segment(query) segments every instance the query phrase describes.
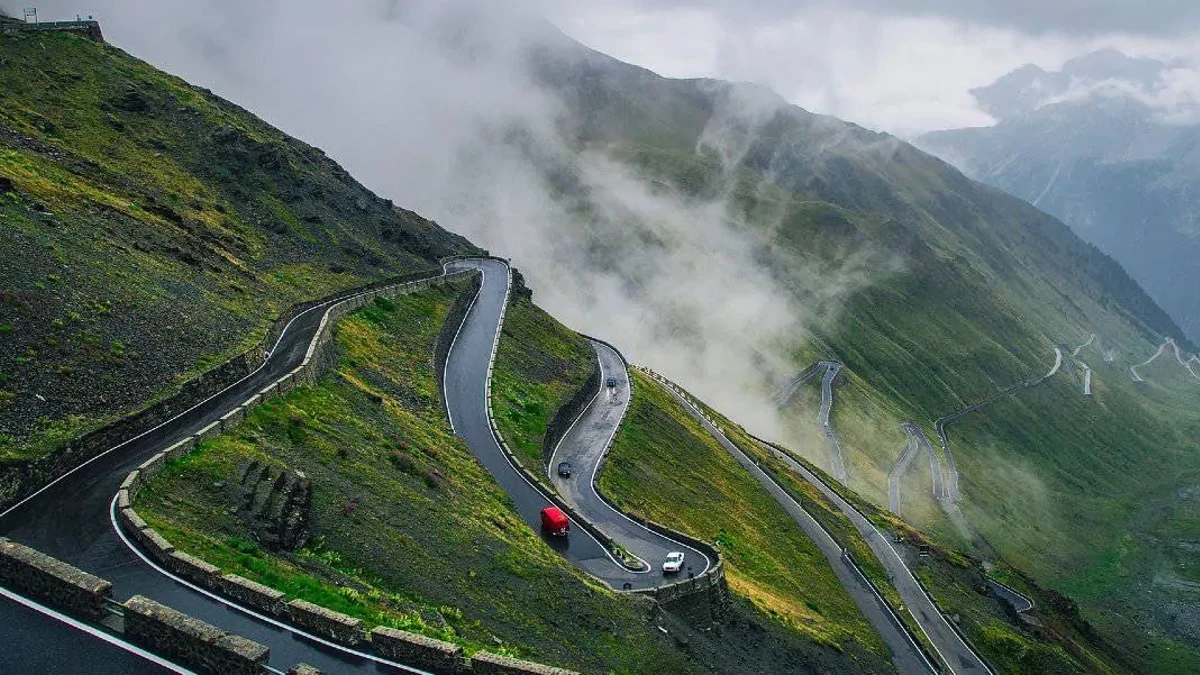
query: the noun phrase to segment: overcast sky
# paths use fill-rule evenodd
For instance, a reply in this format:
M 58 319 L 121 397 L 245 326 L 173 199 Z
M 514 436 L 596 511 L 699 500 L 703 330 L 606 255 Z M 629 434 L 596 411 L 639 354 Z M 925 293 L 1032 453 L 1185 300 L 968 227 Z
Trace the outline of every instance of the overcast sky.
M 907 137 L 933 129 L 989 124 L 992 120 L 978 109 L 968 91 L 1028 62 L 1054 69 L 1068 58 L 1101 46 L 1115 46 L 1133 54 L 1192 57 L 1200 30 L 1200 2 L 1191 0 L 806 0 L 516 0 L 544 13 L 565 31 L 593 48 L 673 77 L 707 76 L 764 83 L 797 105 Z M 287 5 L 264 0 L 252 8 L 218 0 L 198 8 L 164 11 L 164 7 L 186 7 L 189 3 L 142 0 L 48 0 L 38 3 L 0 0 L 0 6 L 17 12 L 23 4 L 39 4 L 44 19 L 71 16 L 81 10 L 97 13 L 111 39 L 138 55 L 188 76 L 192 65 L 170 29 L 148 29 L 166 15 L 194 25 L 197 31 L 228 29 L 230 14 L 249 22 L 271 15 L 262 5 L 283 11 Z M 412 0 L 366 0 L 403 7 Z M 324 3 L 336 12 L 338 3 Z
M 1175 56 L 1189 54 L 1200 26 L 1200 2 L 1188 0 L 783 0 L 558 0 L 549 11 L 564 30 L 597 49 L 670 76 L 706 75 L 764 83 L 800 106 L 905 136 L 933 129 L 986 124 L 992 120 L 978 110 L 968 91 L 1028 62 L 1055 69 L 1065 60 L 1101 46 L 1115 46 L 1135 55 Z

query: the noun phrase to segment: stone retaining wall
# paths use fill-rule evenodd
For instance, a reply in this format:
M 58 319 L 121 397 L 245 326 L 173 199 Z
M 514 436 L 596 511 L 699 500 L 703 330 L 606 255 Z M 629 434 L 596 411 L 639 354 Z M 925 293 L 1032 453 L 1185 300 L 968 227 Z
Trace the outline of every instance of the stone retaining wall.
M 19 593 L 44 602 L 66 612 L 95 622 L 103 616 L 103 603 L 112 597 L 112 584 L 106 581 L 23 545 L 0 537 L 0 584 Z
M 27 32 L 67 32 L 76 33 L 98 42 L 104 42 L 100 24 L 93 20 L 82 20 L 78 21 L 64 21 L 29 23 L 21 21 L 7 22 L 0 22 L 0 34 Z
M 484 652 L 478 652 L 471 659 L 471 672 L 477 675 L 579 675 L 576 672 Z
M 601 369 L 598 358 L 593 360 L 591 375 L 569 400 L 558 409 L 549 423 L 544 438 L 542 452 L 542 466 L 547 468 L 556 447 L 576 420 L 595 396 L 601 385 Z
M 315 634 L 349 646 L 361 645 L 366 639 L 361 620 L 330 610 L 300 599 L 295 599 L 287 604 L 288 613 L 292 623 Z
M 370 639 L 376 653 L 398 662 L 440 674 L 451 675 L 464 671 L 466 666 L 462 648 L 457 645 L 396 629 L 381 626 L 371 630 Z
M 181 664 L 207 672 L 232 675 L 259 675 L 268 661 L 269 651 L 267 647 L 239 636 L 227 633 L 211 625 L 141 596 L 137 595 L 124 602 L 124 617 L 125 635 L 132 642 L 160 654 L 166 655 Z

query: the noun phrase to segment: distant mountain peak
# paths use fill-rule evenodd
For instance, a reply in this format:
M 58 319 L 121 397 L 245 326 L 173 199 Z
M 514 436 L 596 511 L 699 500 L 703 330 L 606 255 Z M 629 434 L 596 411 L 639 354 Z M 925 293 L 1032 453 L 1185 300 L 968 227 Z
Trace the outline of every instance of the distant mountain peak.
M 1136 99 L 1138 94 L 1149 94 L 1160 87 L 1164 72 L 1172 66 L 1165 62 L 1149 58 L 1131 57 L 1110 46 L 1066 61 L 1059 71 L 1048 71 L 1033 64 L 1027 64 L 1004 75 L 991 84 L 970 90 L 982 109 L 1002 121 L 1027 116 L 1047 105 L 1067 100 L 1124 99 Z

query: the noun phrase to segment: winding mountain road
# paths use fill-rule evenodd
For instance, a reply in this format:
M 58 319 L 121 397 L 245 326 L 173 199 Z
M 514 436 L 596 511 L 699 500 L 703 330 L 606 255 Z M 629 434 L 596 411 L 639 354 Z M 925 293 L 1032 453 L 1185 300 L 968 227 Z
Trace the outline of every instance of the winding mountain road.
M 591 341 L 601 369 L 600 383 L 595 396 L 560 441 L 553 452 L 547 473 L 550 480 L 563 498 L 602 532 L 616 541 L 648 567 L 648 572 L 639 579 L 644 583 L 654 585 L 668 583 L 689 575 L 700 575 L 710 567 L 712 562 L 705 553 L 645 528 L 612 507 L 599 494 L 596 487 L 598 471 L 629 406 L 631 392 L 626 364 L 620 354 L 610 346 L 596 341 Z M 664 576 L 660 567 L 667 554 L 678 550 L 686 554 L 682 573 Z M 569 462 L 574 469 L 570 477 L 557 475 L 556 466 L 563 461 Z M 617 383 L 612 388 L 605 384 L 611 379 Z
M 841 546 L 781 485 L 750 458 L 670 383 L 653 372 L 648 373 L 668 393 L 744 468 L 750 473 L 785 510 L 797 526 L 809 536 L 831 565 L 836 575 L 851 598 L 888 647 L 898 672 L 904 675 L 925 675 L 937 671 L 887 603 L 875 590 L 860 569 L 844 554 Z
M 1200 362 L 1200 358 L 1194 355 L 1188 359 L 1183 359 L 1183 353 L 1172 337 L 1168 337 L 1149 358 L 1137 365 L 1129 365 L 1129 375 L 1133 377 L 1133 382 L 1145 382 L 1138 369 L 1154 363 L 1169 346 L 1175 353 L 1175 360 L 1191 376 L 1200 381 L 1200 377 L 1192 367 L 1192 362 Z
M 786 463 L 789 469 L 814 486 L 849 518 L 888 573 L 889 577 L 907 609 L 931 643 L 950 672 L 955 675 L 992 673 L 990 669 L 955 630 L 921 586 L 888 540 L 866 517 L 788 453 L 770 444 L 763 443 L 764 447 L 772 451 Z
M 821 401 L 817 420 L 825 434 L 829 455 L 830 474 L 840 482 L 845 483 L 848 475 L 845 463 L 844 454 L 840 439 L 830 419 L 833 402 L 833 386 L 844 365 L 838 361 L 822 360 L 812 365 L 794 377 L 775 394 L 774 399 L 777 407 L 783 408 L 790 404 L 795 398 L 801 386 L 818 373 L 822 373 L 821 388 Z
M 950 675 L 994 675 L 992 670 L 951 625 L 949 619 L 940 611 L 888 540 L 863 514 L 846 501 L 833 489 L 785 451 L 764 441 L 756 441 L 785 463 L 789 469 L 822 492 L 853 524 L 887 572 L 905 607 L 934 648 Z M 766 487 L 793 517 L 796 523 L 808 532 L 805 522 L 812 519 L 800 516 L 787 504 L 792 498 L 776 482 L 751 460 L 670 382 L 652 372 L 653 377 L 731 454 Z M 890 614 L 890 610 L 877 605 L 875 610 L 865 609 L 861 589 L 842 579 L 851 596 L 892 650 L 894 657 L 904 651 L 900 638 L 881 621 L 878 611 Z M 899 669 L 903 660 L 907 669 L 915 666 L 918 651 L 905 632 L 903 639 L 910 653 L 896 662 Z M 824 537 L 809 531 L 814 541 L 821 547 Z M 842 576 L 835 562 L 834 569 Z M 807 515 L 797 504 L 796 509 Z M 836 556 L 841 558 L 840 547 Z
M 344 649 L 247 610 L 170 575 L 132 548 L 116 527 L 115 494 L 127 474 L 156 453 L 192 435 L 300 365 L 329 308 L 350 294 L 306 310 L 288 324 L 263 366 L 231 386 L 158 427 L 114 447 L 48 485 L 35 494 L 0 513 L 0 534 L 113 582 L 118 601 L 138 593 L 204 621 L 270 647 L 272 665 L 283 670 L 302 661 L 331 673 L 364 672 L 423 672 L 415 669 L 391 666 L 371 654 Z M 10 600 L 0 600 L 6 620 L 0 623 L 0 642 L 18 642 L 33 629 L 35 618 L 5 605 Z M 70 653 L 62 652 L 53 673 L 91 673 L 89 664 L 76 661 Z M 0 667 L 9 656 L 17 652 L 0 652 Z
M 924 450 L 929 463 L 933 495 L 935 499 L 941 500 L 945 498 L 945 491 L 940 461 L 928 438 L 920 427 L 911 421 L 905 421 L 900 425 L 907 435 L 906 447 L 889 473 L 888 479 L 889 493 L 889 510 L 899 514 L 900 504 L 900 487 L 903 477 L 920 450 Z
M 578 457 L 576 480 L 560 484 L 578 504 L 573 504 L 605 534 L 654 567 L 650 571 L 634 572 L 619 564 L 604 547 L 582 527 L 574 527 L 569 538 L 544 537 L 551 546 L 580 569 L 618 589 L 647 589 L 665 583 L 661 570 L 661 559 L 670 551 L 684 551 L 695 575 L 708 568 L 709 560 L 698 551 L 653 532 L 612 510 L 591 488 L 594 473 L 620 421 L 624 405 L 628 405 L 628 377 L 618 374 L 621 392 L 615 400 L 624 402 L 618 411 L 609 398 L 595 397 L 557 449 L 566 456 Z M 484 280 L 448 354 L 444 379 L 446 399 L 455 433 L 463 438 L 474 455 L 488 469 L 512 499 L 518 513 L 536 531 L 540 531 L 540 510 L 553 503 L 537 489 L 502 451 L 489 423 L 488 385 L 498 331 L 509 292 L 509 267 L 499 260 L 485 259 L 452 263 L 454 269 L 479 269 Z M 601 361 L 613 374 L 624 367 L 618 355 L 597 348 Z

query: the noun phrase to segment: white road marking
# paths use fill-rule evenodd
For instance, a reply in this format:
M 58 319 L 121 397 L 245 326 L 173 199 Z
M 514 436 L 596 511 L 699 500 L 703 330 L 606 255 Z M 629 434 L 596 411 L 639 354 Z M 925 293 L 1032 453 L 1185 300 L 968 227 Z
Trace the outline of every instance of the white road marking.
M 108 633 L 76 620 L 41 604 L 0 586 L 0 595 L 28 608 L 54 619 L 73 628 L 153 663 L 161 667 L 182 675 L 196 675 L 196 673 L 118 638 Z

